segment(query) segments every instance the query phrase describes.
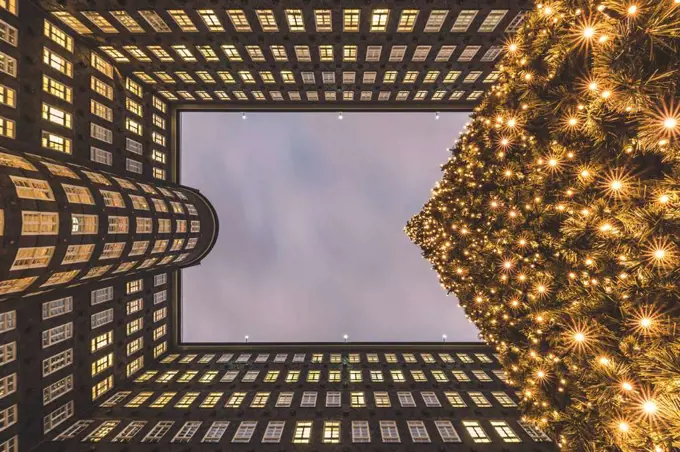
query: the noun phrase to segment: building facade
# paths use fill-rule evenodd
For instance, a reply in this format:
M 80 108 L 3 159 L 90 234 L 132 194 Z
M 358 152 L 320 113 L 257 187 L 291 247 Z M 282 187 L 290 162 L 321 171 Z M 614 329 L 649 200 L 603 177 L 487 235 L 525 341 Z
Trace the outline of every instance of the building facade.
M 540 431 L 519 421 L 515 394 L 503 384 L 497 361 L 485 347 L 470 345 L 306 347 L 276 345 L 249 351 L 234 346 L 194 348 L 180 342 L 181 268 L 199 264 L 215 243 L 219 225 L 211 204 L 197 191 L 179 184 L 178 111 L 193 108 L 268 109 L 385 109 L 470 110 L 496 77 L 494 69 L 505 39 L 521 26 L 528 0 L 449 3 L 444 0 L 411 3 L 328 2 L 295 0 L 284 5 L 261 0 L 240 8 L 219 0 L 206 9 L 204 2 L 92 0 L 0 0 L 0 411 L 0 452 L 39 450 L 198 450 L 287 450 L 311 446 L 336 450 L 426 450 L 552 450 L 553 444 Z
M 395 345 L 322 346 L 292 347 L 279 346 L 235 349 L 216 346 L 169 353 L 100 400 L 94 410 L 60 428 L 39 450 L 59 451 L 100 450 L 175 450 L 222 450 L 247 451 L 313 450 L 468 451 L 556 451 L 555 445 L 541 430 L 521 420 L 517 407 L 518 396 L 504 383 L 504 373 L 495 357 L 485 345 L 467 344 L 405 346 Z

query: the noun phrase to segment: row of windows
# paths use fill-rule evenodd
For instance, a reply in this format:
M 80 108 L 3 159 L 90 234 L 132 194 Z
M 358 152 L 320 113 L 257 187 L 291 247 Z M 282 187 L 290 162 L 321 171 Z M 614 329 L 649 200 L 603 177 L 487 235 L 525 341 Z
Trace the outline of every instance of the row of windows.
M 338 420 L 326 420 L 322 421 L 302 420 L 294 421 L 292 429 L 288 434 L 288 441 L 299 445 L 318 441 L 328 444 L 336 444 L 344 442 L 351 438 L 351 443 L 368 443 L 380 441 L 384 443 L 399 443 L 407 441 L 400 436 L 406 429 L 412 443 L 428 443 L 439 440 L 445 443 L 463 443 L 458 428 L 466 433 L 469 441 L 476 443 L 492 443 L 495 439 L 507 443 L 518 443 L 523 441 L 507 421 L 501 419 L 488 421 L 466 420 L 456 422 L 458 430 L 450 420 L 441 419 L 430 422 L 419 420 L 398 421 L 388 420 L 373 421 L 359 420 L 346 421 Z M 131 421 L 114 435 L 111 433 L 123 423 L 119 420 L 107 420 L 98 425 L 81 440 L 85 442 L 100 442 L 104 440 L 117 443 L 127 443 L 139 440 L 143 443 L 160 443 L 174 425 L 175 421 L 159 421 L 143 435 L 139 434 L 147 425 L 147 421 Z M 256 431 L 260 431 L 262 443 L 281 443 L 286 429 L 286 421 L 267 421 L 266 428 L 258 428 L 259 421 L 242 421 L 235 426 L 231 443 L 250 443 Z M 201 443 L 220 443 L 232 422 L 228 421 L 212 421 L 202 434 L 197 436 Z M 186 421 L 168 441 L 172 443 L 190 443 L 202 425 L 203 421 Z M 94 420 L 80 420 L 56 437 L 55 441 L 73 440 L 90 427 Z M 538 428 L 526 422 L 518 421 L 519 425 L 534 442 L 551 442 L 550 438 Z M 342 434 L 349 423 L 350 435 Z M 489 435 L 489 429 L 496 435 L 497 439 Z M 435 431 L 438 437 L 430 437 Z M 317 428 L 321 430 L 320 434 L 315 433 Z
M 38 268 L 44 268 L 48 266 L 57 247 L 51 246 L 31 247 L 19 248 L 9 271 L 17 271 Z M 69 245 L 61 265 L 67 265 L 86 262 L 90 261 L 95 245 L 91 244 L 79 245 Z M 173 239 L 172 245 L 168 250 L 169 240 L 156 240 L 150 254 L 193 249 L 198 239 L 194 238 L 185 243 L 185 239 Z M 96 260 L 108 260 L 121 258 L 128 242 L 114 242 L 105 244 L 100 255 Z M 136 268 L 140 269 L 147 268 L 154 264 L 163 265 L 172 261 L 180 262 L 189 255 L 185 253 L 179 256 L 166 256 L 161 260 L 157 257 L 147 258 Z M 129 256 L 141 255 L 145 253 L 151 241 L 135 241 L 128 255 Z M 60 276 L 42 285 L 47 286 L 70 281 L 79 274 L 80 270 L 73 270 L 67 275 Z M 96 267 L 81 277 L 87 279 L 103 274 L 113 266 Z M 112 273 L 121 273 L 130 270 L 141 262 L 137 260 L 120 264 Z M 127 233 L 121 228 L 112 230 L 110 222 L 109 227 L 109 233 Z
M 261 391 L 253 393 L 245 391 L 231 392 L 225 399 L 224 392 L 215 392 L 205 393 L 198 405 L 199 408 L 213 408 L 217 406 L 232 408 L 248 407 L 252 408 L 281 407 L 291 407 L 296 396 L 292 390 L 276 393 Z M 346 391 L 343 398 L 343 391 L 327 391 L 325 397 L 325 407 L 330 408 L 350 407 L 355 408 L 369 407 L 374 408 L 389 408 L 393 406 L 392 398 L 396 397 L 400 407 L 417 407 L 418 404 L 411 391 L 374 391 L 371 399 L 371 392 L 361 391 Z M 138 408 L 144 406 L 150 408 L 163 408 L 167 405 L 177 408 L 188 409 L 198 400 L 202 393 L 198 391 L 180 393 L 173 391 L 158 393 L 151 391 L 143 391 L 128 400 L 124 406 L 128 408 Z M 418 391 L 425 407 L 442 407 L 441 395 L 452 408 L 465 408 L 469 406 L 481 408 L 490 408 L 494 406 L 489 395 L 480 391 L 442 391 L 439 397 L 435 391 Z M 298 394 L 297 404 L 302 408 L 316 408 L 319 394 L 315 391 L 305 391 Z M 516 402 L 504 391 L 490 391 L 491 395 L 501 407 L 512 408 L 517 406 Z M 111 408 L 124 401 L 132 392 L 123 390 L 102 403 L 102 407 Z M 204 375 L 198 382 L 207 383 L 215 375 Z M 189 383 L 195 375 L 191 375 L 176 382 Z M 162 380 L 167 373 L 155 381 L 168 382 Z
M 22 235 L 57 235 L 59 231 L 59 212 L 22 211 Z M 93 234 L 98 232 L 99 217 L 94 215 L 71 214 L 72 224 L 71 233 L 82 233 L 86 230 Z M 129 216 L 108 216 L 108 234 L 129 233 Z M 135 221 L 135 233 L 153 233 L 153 219 L 148 217 L 133 217 Z M 172 233 L 172 219 L 157 218 L 157 233 Z M 175 233 L 187 233 L 187 220 L 176 219 Z M 200 232 L 200 221 L 191 219 L 189 232 L 194 233 Z M 110 204 L 105 196 L 105 204 Z
M 330 383 L 341 383 L 346 382 L 359 383 L 364 381 L 377 382 L 386 382 L 385 373 L 389 375 L 389 381 L 396 383 L 413 382 L 428 382 L 428 376 L 424 370 L 412 370 L 407 373 L 401 370 L 394 369 L 384 373 L 382 370 L 349 370 L 345 374 L 340 370 L 328 370 L 325 380 Z M 287 383 L 294 383 L 299 381 L 303 371 L 291 370 L 287 371 L 284 378 L 282 371 L 276 370 L 266 371 L 261 381 L 265 383 L 276 383 L 280 378 Z M 432 381 L 443 383 L 451 381 L 447 371 L 441 370 L 429 370 L 428 373 Z M 472 380 L 469 374 L 462 370 L 451 370 L 450 373 L 454 380 L 460 383 L 471 382 Z M 324 372 L 317 370 L 307 370 L 303 381 L 317 383 L 321 381 Z M 475 380 L 479 382 L 494 382 L 493 378 L 483 370 L 478 369 L 470 371 Z M 244 383 L 256 382 L 261 372 L 257 370 L 244 372 L 240 381 Z M 237 370 L 225 371 L 219 382 L 234 382 L 241 372 Z M 213 378 L 217 376 L 218 371 L 206 371 L 199 381 L 206 383 L 211 382 Z M 198 374 L 198 371 L 185 371 L 178 381 L 183 383 L 187 378 L 191 379 Z M 164 373 L 157 381 L 164 383 L 171 381 L 165 378 L 169 375 L 177 375 L 179 371 L 173 370 Z M 492 372 L 504 383 L 506 377 L 504 371 L 499 369 Z M 149 379 L 154 375 L 150 374 Z
M 346 7 L 342 12 L 341 22 L 342 26 L 340 31 L 351 33 L 361 31 L 362 23 L 365 31 L 376 33 L 392 32 L 403 33 L 421 32 L 428 33 L 440 33 L 447 19 L 450 23 L 450 33 L 465 33 L 480 13 L 480 9 L 464 9 L 457 12 L 446 9 L 435 9 L 428 12 L 422 12 L 421 29 L 416 30 L 417 21 L 421 13 L 419 9 L 392 10 L 385 8 L 377 8 L 370 11 Z M 211 32 L 225 32 L 226 15 L 236 32 L 254 32 L 246 13 L 243 9 L 227 9 L 224 13 L 220 10 L 207 9 L 189 10 L 174 9 L 165 11 L 144 10 L 137 12 L 154 32 L 167 33 L 174 31 L 169 24 L 174 24 L 183 32 L 199 32 L 197 24 L 201 23 Z M 305 23 L 305 17 L 312 14 L 312 11 L 299 9 L 285 9 L 283 14 L 289 32 L 309 32 L 314 31 L 322 33 L 333 32 L 333 12 L 329 9 L 314 9 L 313 27 Z M 114 10 L 108 12 L 114 20 L 108 19 L 104 13 L 89 11 L 80 12 L 97 30 L 107 34 L 120 32 L 113 24 L 117 23 L 122 29 L 131 33 L 143 33 L 151 31 L 143 28 L 138 20 L 129 13 L 121 10 Z M 255 11 L 261 31 L 266 33 L 284 31 L 279 29 L 279 22 L 285 22 L 282 18 L 276 19 L 277 13 L 271 9 L 259 9 Z M 494 31 L 509 11 L 504 9 L 490 10 L 476 31 L 480 33 L 489 33 Z M 78 33 L 88 34 L 93 31 L 79 19 L 68 12 L 59 12 L 53 13 Z M 504 30 L 507 33 L 517 32 L 524 20 L 527 11 L 520 11 L 508 24 Z
M 479 362 L 485 364 L 494 362 L 490 356 L 484 353 L 455 353 L 457 362 L 452 353 L 440 353 L 436 355 L 431 353 L 400 353 L 383 353 L 384 363 L 397 363 L 401 362 L 410 364 L 420 362 L 431 364 L 439 362 L 444 363 L 453 363 L 458 362 L 468 364 Z M 310 359 L 306 353 L 297 353 L 292 356 L 292 363 L 302 363 L 306 362 L 319 363 L 329 362 L 338 364 L 343 363 L 357 364 L 362 362 L 362 353 L 350 353 L 346 354 L 338 353 L 312 353 Z M 253 360 L 253 353 L 242 353 L 233 361 L 235 355 L 231 353 L 224 353 L 217 358 L 216 363 L 224 363 L 233 362 L 237 364 L 243 364 L 251 362 L 258 363 L 284 363 L 288 361 L 289 354 L 285 353 L 276 354 L 270 361 L 270 354 L 257 354 Z M 205 364 L 212 362 L 218 355 L 214 354 L 204 354 L 199 359 L 198 354 L 188 354 L 182 355 L 172 354 L 162 359 L 162 363 L 172 363 L 176 361 L 183 364 L 195 362 Z M 380 363 L 380 357 L 378 353 L 364 353 L 366 363 Z M 493 354 L 497 359 L 499 355 Z
M 170 190 L 163 187 L 153 187 L 147 184 L 139 182 L 134 182 L 111 175 L 105 176 L 103 174 L 85 170 L 80 170 L 91 182 L 107 186 L 112 186 L 111 178 L 123 189 L 135 192 L 141 190 L 146 194 L 158 196 L 162 195 L 169 199 L 180 199 L 188 202 L 188 197 L 181 190 Z M 48 182 L 38 179 L 26 178 L 12 175 L 18 193 L 26 194 L 27 199 L 54 200 L 54 196 Z M 0 165 L 30 171 L 39 171 L 36 167 L 23 157 L 0 152 Z M 77 180 L 81 180 L 80 176 L 72 169 L 66 166 L 43 160 L 39 162 L 46 167 L 50 173 L 56 176 Z M 199 215 L 194 204 L 170 201 L 172 213 L 185 214 L 184 207 L 189 215 Z M 149 210 L 148 203 L 144 197 L 136 195 L 128 195 L 135 209 L 144 210 Z M 159 199 L 151 198 L 155 209 L 160 212 L 168 212 L 167 203 Z M 82 194 L 87 199 L 91 198 L 91 194 L 87 188 L 87 194 Z M 114 194 L 110 197 L 120 197 L 119 193 L 109 192 Z M 81 187 L 68 185 L 76 188 L 77 193 Z
M 176 93 L 166 90 L 160 90 L 159 94 L 172 101 L 181 99 L 193 101 L 197 100 L 208 101 L 220 100 L 229 101 L 234 99 L 240 101 L 247 101 L 252 99 L 258 101 L 264 101 L 268 100 L 266 96 L 267 92 L 273 101 L 285 101 L 284 94 L 287 96 L 287 100 L 294 101 L 302 101 L 303 99 L 300 91 L 270 91 L 266 92 L 258 90 L 245 91 L 241 90 L 235 90 L 229 93 L 223 90 L 216 90 L 211 93 L 204 90 L 199 90 L 192 92 L 181 90 Z M 469 92 L 465 90 L 458 90 L 450 91 L 441 89 L 434 92 L 428 97 L 429 93 L 426 89 L 413 92 L 406 90 L 398 90 L 395 95 L 390 91 L 383 90 L 378 93 L 377 100 L 381 102 L 393 100 L 398 101 L 422 101 L 426 100 L 439 101 L 447 99 L 451 101 L 465 100 L 470 101 L 478 100 L 484 94 L 485 90 L 473 90 Z M 323 91 L 323 101 L 352 101 L 357 100 L 354 91 L 343 91 L 340 97 L 335 90 Z M 307 101 L 318 101 L 322 99 L 317 90 L 303 91 Z M 371 101 L 375 100 L 373 91 L 361 91 L 358 101 Z M 479 76 L 481 72 L 474 75 Z

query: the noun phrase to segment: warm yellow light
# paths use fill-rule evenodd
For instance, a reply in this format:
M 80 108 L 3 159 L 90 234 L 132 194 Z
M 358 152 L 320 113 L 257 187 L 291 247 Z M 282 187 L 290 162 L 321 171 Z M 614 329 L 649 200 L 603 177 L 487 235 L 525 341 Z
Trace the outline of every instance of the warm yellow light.
M 635 5 L 630 5 L 627 10 L 627 13 L 630 15 L 634 15 L 637 13 L 638 9 L 639 8 Z
M 598 360 L 601 365 L 608 365 L 610 362 L 609 358 L 602 356 L 604 357 L 600 357 L 599 360 Z
M 548 161 L 549 166 L 553 167 L 557 166 L 558 162 L 556 159 L 552 158 Z
M 623 382 L 621 386 L 624 391 L 631 391 L 633 388 L 632 384 L 628 382 Z
M 590 172 L 587 170 L 582 170 L 580 174 L 582 178 L 588 178 L 590 176 Z
M 610 97 L 611 97 L 612 92 L 610 90 L 606 90 L 601 93 L 602 98 L 607 99 Z
M 670 130 L 675 129 L 678 125 L 678 121 L 675 117 L 669 117 L 664 119 L 663 124 L 665 128 Z
M 511 52 L 516 52 L 518 49 L 518 45 L 516 43 L 512 43 L 508 46 L 508 50 Z
M 592 38 L 593 37 L 595 33 L 595 29 L 593 27 L 589 26 L 588 26 L 583 29 L 583 36 L 588 39 Z
M 512 267 L 512 262 L 508 261 L 505 261 L 503 264 L 504 268 L 509 269 Z
M 578 122 L 577 119 L 572 117 L 573 118 L 569 118 L 568 123 L 571 126 L 575 126 L 577 123 Z
M 661 195 L 658 199 L 660 203 L 664 204 L 668 202 L 669 202 L 670 199 L 669 196 L 664 194 L 665 195 Z
M 654 250 L 654 258 L 660 260 L 664 259 L 666 255 L 666 251 L 663 249 L 658 249 Z
M 588 89 L 592 91 L 593 91 L 597 90 L 598 86 L 596 82 L 592 82 L 588 85 Z
M 617 191 L 622 189 L 623 185 L 622 181 L 618 180 L 613 180 L 610 184 L 610 189 L 614 191 Z
M 576 332 L 578 333 L 574 334 L 573 339 L 577 342 L 581 343 L 585 340 L 585 336 L 583 333 L 579 332 Z
M 540 370 L 539 370 L 536 375 L 537 375 L 538 379 L 539 377 L 540 379 L 545 378 L 546 375 L 544 371 Z
M 657 405 L 654 400 L 648 400 L 643 403 L 642 408 L 645 413 L 649 415 L 652 415 L 656 413 L 657 409 Z
M 512 118 L 510 118 L 507 122 L 507 126 L 511 128 L 515 127 L 517 123 L 516 119 Z
M 624 433 L 628 432 L 629 428 L 629 424 L 626 422 L 621 421 L 618 425 L 619 430 Z
M 605 223 L 599 227 L 602 232 L 607 232 L 611 230 L 612 228 L 611 224 L 607 223 Z

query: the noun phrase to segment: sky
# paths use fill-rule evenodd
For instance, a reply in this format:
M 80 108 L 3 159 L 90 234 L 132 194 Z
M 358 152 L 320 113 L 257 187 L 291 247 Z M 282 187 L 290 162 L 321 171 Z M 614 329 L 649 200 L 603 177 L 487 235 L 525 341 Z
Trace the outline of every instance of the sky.
M 335 112 L 250 112 L 244 120 L 239 112 L 183 112 L 181 119 L 181 183 L 198 189 L 215 205 L 221 227 L 217 244 L 199 266 L 183 270 L 182 340 L 188 342 L 244 342 L 246 334 L 251 342 L 341 342 L 346 333 L 349 342 L 390 342 L 441 341 L 444 333 L 449 341 L 477 341 L 477 329 L 466 319 L 454 295 L 448 296 L 438 283 L 438 276 L 402 230 L 410 217 L 419 212 L 440 176 L 440 166 L 448 157 L 447 151 L 469 117 L 464 113 L 441 113 L 437 121 L 434 113 L 394 112 L 345 112 L 341 121 Z

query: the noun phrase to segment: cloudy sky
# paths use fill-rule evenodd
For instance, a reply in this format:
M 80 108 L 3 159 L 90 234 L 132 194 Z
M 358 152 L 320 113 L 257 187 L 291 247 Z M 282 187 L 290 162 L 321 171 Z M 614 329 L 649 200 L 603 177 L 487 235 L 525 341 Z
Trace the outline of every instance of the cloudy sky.
M 468 117 L 463 113 L 442 113 L 437 121 L 432 113 L 345 113 L 341 122 L 335 113 L 249 113 L 245 121 L 239 113 L 194 112 L 182 114 L 181 144 L 182 154 L 182 183 L 199 189 L 213 202 L 220 220 L 218 244 L 200 266 L 183 271 L 183 341 L 242 342 L 247 334 L 252 342 L 290 342 L 341 341 L 344 333 L 353 341 L 439 341 L 444 333 L 450 341 L 477 341 L 477 331 L 464 317 L 454 296 L 447 297 L 439 285 L 437 276 L 402 230 L 408 218 L 419 211 L 439 177 L 439 165 L 447 159 L 447 151 Z

